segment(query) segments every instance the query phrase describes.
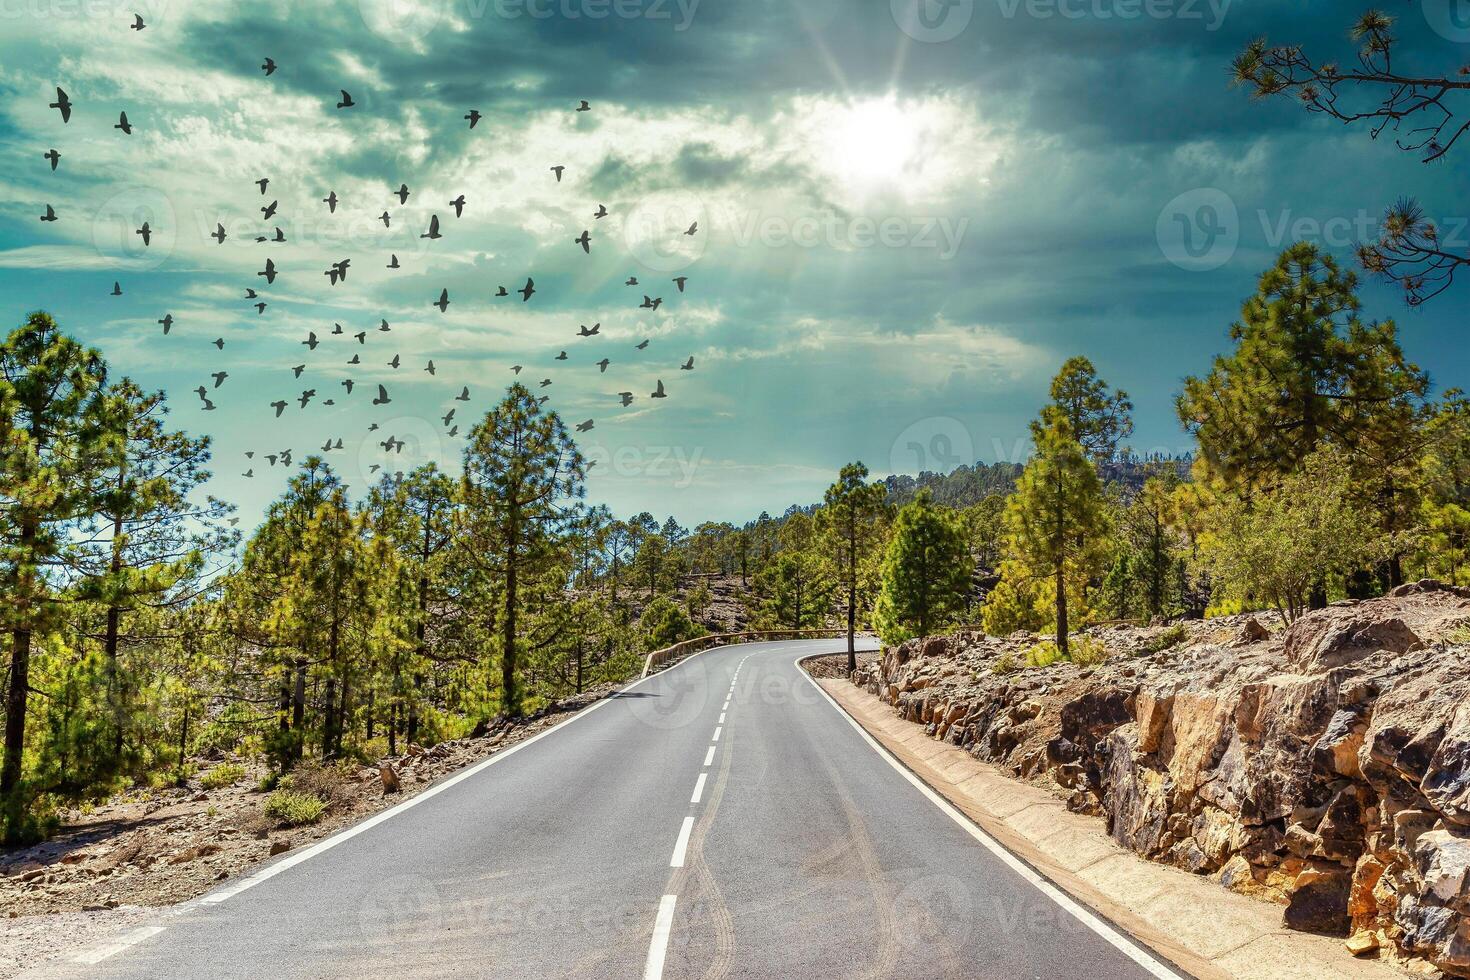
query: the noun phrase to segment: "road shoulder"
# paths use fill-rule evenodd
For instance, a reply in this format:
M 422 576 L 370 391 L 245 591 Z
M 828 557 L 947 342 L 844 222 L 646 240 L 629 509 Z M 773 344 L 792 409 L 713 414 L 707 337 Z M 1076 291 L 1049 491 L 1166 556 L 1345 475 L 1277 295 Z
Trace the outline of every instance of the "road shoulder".
M 887 704 L 843 679 L 813 679 L 856 722 L 915 775 L 997 841 L 1074 898 L 1092 908 L 1163 957 L 1200 978 L 1270 978 L 1282 980 L 1401 980 L 1406 974 L 1383 962 L 1353 959 L 1338 940 L 1285 930 L 1279 908 L 1225 891 L 1212 882 L 1138 858 L 1115 843 L 1096 819 L 1069 812 L 1061 801 L 1042 789 L 1015 781 L 956 747 L 929 739 L 921 726 L 898 718 Z

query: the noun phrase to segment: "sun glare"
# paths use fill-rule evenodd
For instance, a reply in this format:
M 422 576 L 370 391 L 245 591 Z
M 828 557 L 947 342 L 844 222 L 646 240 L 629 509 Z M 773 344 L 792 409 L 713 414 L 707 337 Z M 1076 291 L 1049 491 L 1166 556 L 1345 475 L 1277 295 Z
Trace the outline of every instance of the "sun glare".
M 855 103 L 837 111 L 827 141 L 830 167 L 851 182 L 870 189 L 879 185 L 901 183 L 916 154 L 920 133 L 918 121 L 890 98 Z

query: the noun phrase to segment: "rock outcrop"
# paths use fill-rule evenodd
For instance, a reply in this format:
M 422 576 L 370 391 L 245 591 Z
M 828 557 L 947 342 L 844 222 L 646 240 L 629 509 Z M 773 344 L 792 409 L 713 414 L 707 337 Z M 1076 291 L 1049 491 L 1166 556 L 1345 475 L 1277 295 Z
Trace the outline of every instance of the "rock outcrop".
M 1470 591 L 1423 581 L 1372 601 L 1335 604 L 1272 634 L 1266 617 L 1238 617 L 1187 624 L 1182 641 L 1176 628 L 1106 628 L 1090 631 L 1110 653 L 1101 665 L 1013 669 L 1037 638 L 1023 633 L 1002 639 L 970 633 L 909 641 L 863 666 L 853 679 L 939 738 L 1024 778 L 1049 784 L 1077 811 L 1098 815 L 1118 841 L 1144 856 L 1216 878 L 1227 887 L 1281 903 L 1287 927 L 1343 936 L 1354 953 L 1420 958 L 1451 975 L 1470 977 L 1470 646 Z

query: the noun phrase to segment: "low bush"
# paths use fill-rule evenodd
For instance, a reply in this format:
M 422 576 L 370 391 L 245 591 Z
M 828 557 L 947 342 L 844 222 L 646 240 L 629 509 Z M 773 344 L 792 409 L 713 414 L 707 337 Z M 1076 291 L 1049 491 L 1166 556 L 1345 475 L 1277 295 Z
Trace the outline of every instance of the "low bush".
M 236 763 L 224 763 L 215 766 L 204 773 L 199 780 L 202 787 L 207 790 L 217 789 L 234 784 L 246 776 L 246 769 L 243 765 Z
M 289 789 L 277 789 L 265 801 L 263 808 L 265 816 L 279 824 L 287 826 L 297 826 L 313 824 L 319 821 L 329 807 L 326 801 L 317 796 Z

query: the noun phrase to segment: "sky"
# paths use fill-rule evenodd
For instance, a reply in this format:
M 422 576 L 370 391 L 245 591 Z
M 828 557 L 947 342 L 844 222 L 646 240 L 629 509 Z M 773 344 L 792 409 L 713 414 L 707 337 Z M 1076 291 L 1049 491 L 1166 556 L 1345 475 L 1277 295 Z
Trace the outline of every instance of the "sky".
M 1207 370 L 1259 274 L 1295 239 L 1313 240 L 1346 262 L 1396 198 L 1417 196 L 1452 247 L 1470 249 L 1470 172 L 1463 154 L 1429 167 L 1370 134 L 1231 87 L 1228 62 L 1253 37 L 1303 44 L 1321 60 L 1351 61 L 1354 3 L 1335 0 L 396 0 L 302 4 L 159 0 L 0 0 L 0 324 L 9 330 L 38 308 L 105 355 L 113 374 L 168 393 L 173 425 L 213 438 L 212 493 L 236 503 L 247 527 L 283 488 L 290 470 L 264 459 L 289 448 L 296 463 L 332 439 L 328 460 L 358 492 L 377 478 L 373 466 L 458 465 L 468 430 L 519 376 L 565 419 L 593 461 L 587 496 L 619 512 L 736 521 L 818 500 L 843 463 L 862 459 L 876 475 L 1026 458 L 1026 429 L 1062 360 L 1083 353 L 1136 404 L 1135 451 L 1189 451 L 1172 406 L 1183 377 Z M 1397 320 L 1407 352 L 1443 388 L 1470 385 L 1470 281 L 1412 311 L 1392 286 L 1364 279 L 1364 317 Z M 1402 40 L 1397 66 L 1428 74 L 1470 63 L 1470 15 L 1463 0 L 1388 2 Z M 69 124 L 49 105 L 60 84 L 75 105 Z M 323 271 L 346 258 L 350 275 L 333 287 Z M 495 297 L 534 277 L 534 297 Z M 257 275 L 269 257 L 280 271 L 273 286 Z M 443 238 L 420 238 L 437 214 Z M 288 241 L 255 243 L 279 226 Z M 133 135 L 112 128 L 126 110 Z M 392 402 L 371 404 L 380 383 Z

